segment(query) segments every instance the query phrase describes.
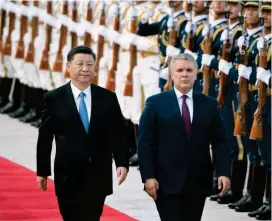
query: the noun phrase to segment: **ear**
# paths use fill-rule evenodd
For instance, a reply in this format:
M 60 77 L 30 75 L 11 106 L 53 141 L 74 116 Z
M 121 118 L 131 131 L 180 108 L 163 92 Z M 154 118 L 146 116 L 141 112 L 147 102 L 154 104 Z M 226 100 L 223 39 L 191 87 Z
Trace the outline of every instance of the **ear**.
M 66 68 L 67 72 L 71 73 L 70 72 L 71 64 L 68 62 L 66 64 Z

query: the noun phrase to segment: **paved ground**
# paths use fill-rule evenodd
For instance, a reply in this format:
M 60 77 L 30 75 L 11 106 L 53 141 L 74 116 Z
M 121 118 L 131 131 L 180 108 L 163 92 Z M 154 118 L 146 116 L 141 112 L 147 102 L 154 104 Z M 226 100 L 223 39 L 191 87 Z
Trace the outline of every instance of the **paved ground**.
M 37 135 L 37 129 L 32 127 L 29 125 L 21 123 L 16 120 L 0 114 L 0 155 L 24 166 L 32 170 L 35 170 L 35 150 Z M 139 173 L 136 168 L 131 168 L 127 181 L 121 186 L 116 186 L 116 178 L 114 181 L 114 194 L 106 199 L 106 204 L 131 216 L 141 221 L 159 221 L 158 215 L 153 202 L 142 190 Z M 244 213 L 237 213 L 228 209 L 227 206 L 219 205 L 216 203 L 208 201 L 207 199 L 205 207 L 202 221 L 243 221 L 256 220 L 250 218 Z

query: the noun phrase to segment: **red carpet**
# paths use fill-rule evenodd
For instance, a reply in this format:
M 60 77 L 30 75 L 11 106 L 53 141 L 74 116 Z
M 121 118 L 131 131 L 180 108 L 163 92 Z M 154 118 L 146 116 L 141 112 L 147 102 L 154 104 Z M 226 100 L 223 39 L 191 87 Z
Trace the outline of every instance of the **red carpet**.
M 0 157 L 0 221 L 60 221 L 62 220 L 58 210 L 58 206 L 54 192 L 53 180 L 48 180 L 48 188 L 46 192 L 42 192 L 38 187 L 36 183 L 36 176 L 34 172 L 22 166 L 8 160 L 4 158 Z M 101 221 L 134 221 L 136 220 L 116 210 L 105 205 Z

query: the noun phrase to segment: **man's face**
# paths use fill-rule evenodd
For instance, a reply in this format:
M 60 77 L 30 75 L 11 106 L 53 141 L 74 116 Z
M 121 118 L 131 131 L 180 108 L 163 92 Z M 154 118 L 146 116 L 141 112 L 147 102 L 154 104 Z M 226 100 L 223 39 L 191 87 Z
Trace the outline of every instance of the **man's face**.
M 224 1 L 220 1 L 216 0 L 212 2 L 212 7 L 215 14 L 220 14 L 224 13 L 225 9 L 225 3 Z
M 182 91 L 186 91 L 186 92 L 190 91 L 193 87 L 194 83 L 196 79 L 196 71 L 194 66 L 192 62 L 187 60 L 177 60 L 172 71 L 171 76 L 175 86 L 178 90 Z
M 246 22 L 250 25 L 254 25 L 258 23 L 259 22 L 259 18 L 258 7 L 254 6 L 246 6 L 245 8 L 245 12 Z
M 202 1 L 198 1 L 194 0 L 193 2 L 192 0 L 193 10 L 196 14 L 197 13 L 204 11 L 204 2 Z
M 88 84 L 92 82 L 91 81 L 94 75 L 94 59 L 92 55 L 88 54 L 76 54 L 72 60 L 71 62 L 68 62 L 67 67 L 67 69 L 70 74 L 71 79 L 72 81 L 84 84 Z
M 264 27 L 267 28 L 271 27 L 271 18 L 272 20 L 271 15 L 271 10 L 262 10 L 263 15 L 264 19 Z
M 238 11 L 239 8 L 237 3 L 230 3 L 232 2 L 228 3 L 228 7 L 230 19 L 234 19 L 238 17 L 239 13 L 239 9 Z
M 168 0 L 167 2 L 167 6 L 170 7 L 174 7 L 175 8 L 179 7 L 182 3 L 182 1 L 180 0 Z

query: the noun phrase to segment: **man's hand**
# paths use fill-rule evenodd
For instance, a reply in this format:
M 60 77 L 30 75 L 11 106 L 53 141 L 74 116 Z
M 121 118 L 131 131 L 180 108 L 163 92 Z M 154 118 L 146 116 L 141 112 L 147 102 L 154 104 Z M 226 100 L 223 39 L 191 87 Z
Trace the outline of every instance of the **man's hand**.
M 121 185 L 125 180 L 127 176 L 128 171 L 127 170 L 125 167 L 119 167 L 118 166 L 117 171 L 118 185 Z
M 222 191 L 220 193 L 221 196 L 225 195 L 228 192 L 230 188 L 230 179 L 228 177 L 224 176 L 220 176 L 218 179 L 218 189 L 222 189 Z
M 38 185 L 42 191 L 46 191 L 47 187 L 47 177 L 43 177 L 37 176 L 37 181 Z
M 157 199 L 157 190 L 159 189 L 159 185 L 156 179 L 152 178 L 147 180 L 146 180 L 145 184 L 143 185 L 145 185 L 145 189 L 146 191 L 149 195 L 151 197 L 155 200 Z

